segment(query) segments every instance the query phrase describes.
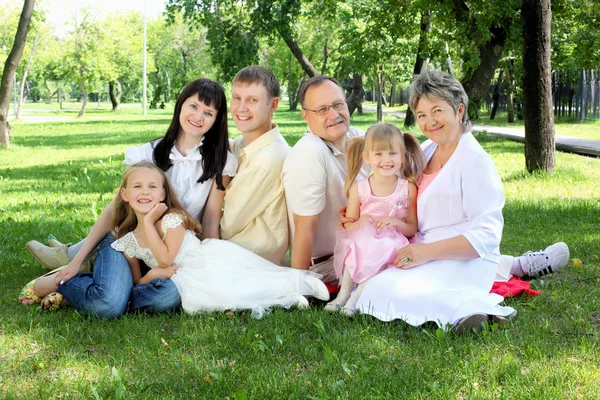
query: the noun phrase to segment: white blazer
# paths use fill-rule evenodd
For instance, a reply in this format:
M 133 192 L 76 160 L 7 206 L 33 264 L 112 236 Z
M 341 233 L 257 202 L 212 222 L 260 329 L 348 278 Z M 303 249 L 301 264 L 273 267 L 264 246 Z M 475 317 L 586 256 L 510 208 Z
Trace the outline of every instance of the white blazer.
M 420 196 L 417 205 L 418 224 L 419 232 L 412 241 L 427 243 L 462 235 L 470 242 L 481 258 L 498 264 L 500 255 L 499 246 L 502 237 L 503 223 L 502 209 L 505 202 L 503 186 L 492 160 L 470 132 L 464 132 L 461 137 L 458 146 L 444 167 Z M 431 158 L 438 145 L 428 140 L 421 145 L 427 160 Z

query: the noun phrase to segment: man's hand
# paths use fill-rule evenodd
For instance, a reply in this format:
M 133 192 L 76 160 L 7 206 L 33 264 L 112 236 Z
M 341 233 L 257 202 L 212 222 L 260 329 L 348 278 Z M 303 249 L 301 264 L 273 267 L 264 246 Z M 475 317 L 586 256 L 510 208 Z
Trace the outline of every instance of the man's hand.
M 342 230 L 345 229 L 344 224 L 354 222 L 356 222 L 356 219 L 347 217 L 346 212 L 347 206 L 342 206 L 339 210 L 339 224 L 338 229 Z

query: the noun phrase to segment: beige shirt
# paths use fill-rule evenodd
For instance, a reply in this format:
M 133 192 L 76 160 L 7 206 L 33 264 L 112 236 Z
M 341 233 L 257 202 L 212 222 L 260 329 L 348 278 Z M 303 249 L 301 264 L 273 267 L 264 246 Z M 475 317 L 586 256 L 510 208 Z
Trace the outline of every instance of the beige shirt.
M 281 176 L 283 163 L 289 151 L 289 146 L 276 126 L 245 147 L 240 136 L 231 141 L 231 151 L 237 158 L 239 166 L 237 174 L 228 186 L 224 200 L 224 211 L 221 223 L 221 238 L 235 243 L 280 266 L 289 244 L 289 235 L 286 204 Z

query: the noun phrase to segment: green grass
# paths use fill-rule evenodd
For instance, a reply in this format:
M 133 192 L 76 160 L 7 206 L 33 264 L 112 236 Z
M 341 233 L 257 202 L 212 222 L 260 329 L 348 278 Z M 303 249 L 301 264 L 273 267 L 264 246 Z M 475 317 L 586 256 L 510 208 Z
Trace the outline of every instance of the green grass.
M 600 326 L 600 179 L 600 160 L 557 152 L 557 169 L 553 175 L 524 173 L 523 145 L 480 135 L 476 136 L 493 158 L 504 183 L 507 198 L 502 251 L 511 255 L 538 249 L 560 239 L 570 245 L 572 256 L 583 261 L 583 266 L 570 265 L 564 271 L 531 284 L 543 294 L 538 297 L 518 297 L 505 301 L 519 312 L 507 330 L 492 329 L 481 334 L 461 337 L 429 327 L 413 328 L 401 322 L 384 323 L 364 315 L 351 320 L 325 313 L 318 307 L 305 311 L 276 309 L 262 320 L 253 320 L 247 312 L 205 314 L 192 317 L 182 314 L 154 315 L 127 315 L 117 320 L 103 321 L 82 315 L 72 309 L 47 314 L 18 305 L 17 296 L 24 283 L 43 272 L 24 247 L 28 239 L 45 240 L 53 235 L 66 242 L 82 238 L 111 197 L 122 173 L 124 148 L 137 145 L 163 134 L 170 119 L 168 110 L 152 113 L 144 120 L 133 110 L 124 110 L 112 121 L 102 119 L 107 113 L 90 113 L 87 120 L 66 123 L 14 124 L 12 148 L 0 152 L 0 398 L 189 398 L 270 399 L 507 398 L 600 398 L 600 355 L 598 337 Z M 275 118 L 291 145 L 300 138 L 306 127 L 298 112 L 279 111 Z M 375 121 L 372 114 L 353 117 L 353 124 L 365 128 Z

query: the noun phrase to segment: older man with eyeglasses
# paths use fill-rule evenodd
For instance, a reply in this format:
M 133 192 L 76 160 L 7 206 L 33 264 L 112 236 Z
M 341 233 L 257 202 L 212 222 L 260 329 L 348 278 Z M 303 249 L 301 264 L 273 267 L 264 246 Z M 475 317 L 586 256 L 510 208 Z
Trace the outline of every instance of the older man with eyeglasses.
M 327 76 L 317 76 L 308 80 L 302 87 L 299 94 L 299 101 L 302 107 L 302 115 L 308 126 L 307 131 L 291 150 L 284 163 L 282 174 L 291 231 L 291 267 L 301 269 L 309 269 L 323 275 L 323 282 L 335 284 L 337 280 L 333 271 L 332 256 L 336 241 L 335 232 L 338 225 L 339 208 L 347 204 L 343 188 L 346 177 L 345 153 L 347 141 L 354 137 L 363 136 L 364 132 L 348 125 L 350 117 L 343 90 L 335 79 Z M 368 177 L 368 170 L 365 166 L 359 174 L 359 179 Z

